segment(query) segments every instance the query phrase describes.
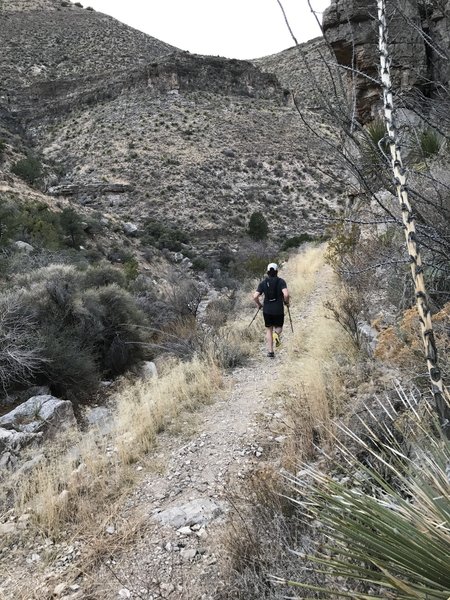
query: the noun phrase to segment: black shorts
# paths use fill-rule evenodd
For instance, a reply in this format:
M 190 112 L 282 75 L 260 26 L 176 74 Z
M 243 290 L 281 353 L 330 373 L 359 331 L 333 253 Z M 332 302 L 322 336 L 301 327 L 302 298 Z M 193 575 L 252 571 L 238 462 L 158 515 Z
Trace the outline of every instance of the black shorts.
M 275 315 L 263 313 L 266 328 L 267 327 L 283 327 L 284 321 L 284 314 L 277 314 Z

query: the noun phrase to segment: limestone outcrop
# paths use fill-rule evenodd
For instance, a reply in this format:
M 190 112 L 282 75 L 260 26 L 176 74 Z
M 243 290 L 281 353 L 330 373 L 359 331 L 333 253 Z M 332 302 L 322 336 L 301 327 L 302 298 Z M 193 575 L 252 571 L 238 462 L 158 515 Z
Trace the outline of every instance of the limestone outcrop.
M 392 56 L 392 73 L 394 85 L 397 91 L 407 91 L 418 88 L 427 95 L 432 95 L 437 83 L 448 85 L 449 73 L 448 60 L 445 56 L 449 48 L 449 19 L 450 1 L 444 6 L 419 0 L 397 0 L 388 4 L 389 18 L 389 37 Z M 380 104 L 381 89 L 373 80 L 378 78 L 377 12 L 375 0 L 332 0 L 331 4 L 324 14 L 323 23 L 324 33 L 334 52 L 337 60 L 347 72 L 349 85 L 353 84 L 351 73 L 356 73 L 356 98 L 358 117 L 363 121 L 367 121 L 375 115 Z

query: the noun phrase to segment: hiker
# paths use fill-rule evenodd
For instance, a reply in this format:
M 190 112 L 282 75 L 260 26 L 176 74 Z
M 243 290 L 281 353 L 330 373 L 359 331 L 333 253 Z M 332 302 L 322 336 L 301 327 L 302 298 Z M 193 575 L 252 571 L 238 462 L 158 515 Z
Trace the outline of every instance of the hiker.
M 253 300 L 258 308 L 263 308 L 263 313 L 266 330 L 267 356 L 274 359 L 274 353 L 273 344 L 277 347 L 281 344 L 280 337 L 284 322 L 284 305 L 289 306 L 289 294 L 286 283 L 283 279 L 278 277 L 278 265 L 275 263 L 270 263 L 267 268 L 267 276 L 258 286 L 257 290 L 253 296 Z M 262 305 L 259 297 L 264 293 L 264 302 Z

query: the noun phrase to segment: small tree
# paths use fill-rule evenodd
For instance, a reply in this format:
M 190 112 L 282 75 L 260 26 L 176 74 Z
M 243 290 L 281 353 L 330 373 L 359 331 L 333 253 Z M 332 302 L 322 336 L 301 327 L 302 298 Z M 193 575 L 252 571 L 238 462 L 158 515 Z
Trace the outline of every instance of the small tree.
M 268 223 L 264 215 L 260 212 L 253 212 L 250 218 L 248 229 L 248 234 L 255 240 L 261 240 L 266 238 L 269 230 Z
M 60 224 L 65 234 L 70 237 L 71 245 L 74 248 L 79 246 L 83 241 L 85 237 L 85 234 L 80 216 L 71 208 L 66 208 L 61 212 L 60 219 Z
M 42 164 L 37 158 L 30 156 L 26 158 L 18 161 L 12 165 L 11 170 L 13 173 L 31 185 L 35 183 L 42 177 L 43 173 Z
M 4 155 L 6 147 L 6 143 L 4 139 L 0 139 L 0 161 L 3 160 Z

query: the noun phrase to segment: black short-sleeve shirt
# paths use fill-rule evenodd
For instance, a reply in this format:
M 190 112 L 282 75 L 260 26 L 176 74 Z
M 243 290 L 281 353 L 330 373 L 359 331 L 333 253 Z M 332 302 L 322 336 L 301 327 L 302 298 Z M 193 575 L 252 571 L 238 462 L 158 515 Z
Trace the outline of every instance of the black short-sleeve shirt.
M 277 288 L 277 297 L 276 301 L 269 302 L 265 293 L 269 279 L 268 277 L 259 283 L 257 290 L 258 294 L 265 294 L 263 306 L 263 312 L 267 314 L 275 315 L 284 314 L 284 308 L 283 295 L 282 290 L 287 288 L 285 280 L 281 278 L 276 278 L 278 279 Z

